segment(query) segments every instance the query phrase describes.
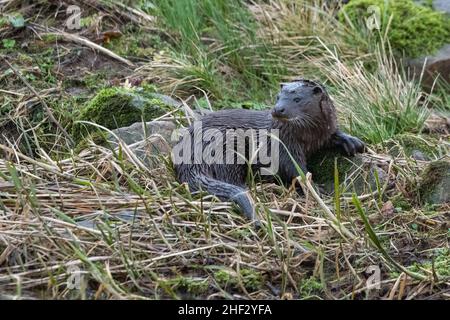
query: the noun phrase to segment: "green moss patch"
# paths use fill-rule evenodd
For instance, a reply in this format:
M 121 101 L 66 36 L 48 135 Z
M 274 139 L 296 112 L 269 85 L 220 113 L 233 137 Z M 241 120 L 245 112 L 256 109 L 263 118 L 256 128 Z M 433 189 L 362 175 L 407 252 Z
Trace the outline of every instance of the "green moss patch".
M 261 273 L 257 271 L 250 269 L 240 269 L 240 275 L 236 274 L 233 270 L 221 269 L 213 273 L 214 277 L 218 284 L 225 288 L 230 288 L 240 289 L 239 282 L 241 280 L 244 287 L 248 290 L 255 291 L 261 289 L 262 284 L 264 279 Z
M 166 280 L 160 280 L 160 284 L 164 287 L 170 286 L 172 290 L 177 291 L 184 291 L 194 296 L 201 294 L 205 294 L 208 290 L 209 286 L 209 283 L 207 279 L 203 279 L 188 277 L 179 276 L 175 278 Z
M 157 33 L 150 32 L 141 32 L 137 30 L 131 25 L 124 26 L 124 35 L 117 35 L 113 37 L 107 42 L 105 46 L 121 56 L 134 57 L 145 59 L 149 59 L 155 54 L 156 50 L 155 48 L 163 49 L 166 44 L 162 41 Z
M 77 119 L 79 121 L 84 121 L 96 123 L 109 129 L 114 129 L 130 125 L 136 122 L 145 121 L 149 121 L 166 113 L 168 108 L 165 102 L 151 94 L 149 94 L 142 90 L 136 89 L 128 89 L 117 87 L 112 87 L 100 90 L 95 97 L 86 104 L 81 110 Z M 73 126 L 73 135 L 76 141 L 80 141 L 87 134 L 97 130 L 94 126 L 86 124 L 78 123 Z
M 299 292 L 300 298 L 305 299 L 312 298 L 310 297 L 317 296 L 322 296 L 323 292 L 323 286 L 321 282 L 315 277 L 310 277 L 302 280 L 299 285 Z
M 385 182 L 387 176 L 382 169 L 371 163 L 364 161 L 360 154 L 353 157 L 346 157 L 336 148 L 327 148 L 319 151 L 308 159 L 308 169 L 312 174 L 313 181 L 320 186 L 325 193 L 330 194 L 335 191 L 334 181 L 335 161 L 336 161 L 341 192 L 354 192 L 359 195 L 374 191 L 377 187 L 377 182 L 381 185 Z
M 348 172 L 352 169 L 353 165 L 350 159 L 342 155 L 342 153 L 337 150 L 333 149 L 325 149 L 318 152 L 308 159 L 308 170 L 312 173 L 314 182 L 316 183 L 323 184 L 329 183 L 334 181 L 335 159 L 336 159 L 337 166 L 339 174 L 339 180 L 343 181 L 347 172 Z
M 420 263 L 415 263 L 408 267 L 409 270 L 416 273 L 426 274 L 435 273 L 438 278 L 446 278 L 450 277 L 450 250 L 447 248 L 441 248 L 436 250 L 435 251 L 433 257 L 427 261 L 423 261 Z
M 412 209 L 411 201 L 409 199 L 405 198 L 405 196 L 401 194 L 395 196 L 391 199 L 393 207 L 397 210 L 407 211 Z
M 365 20 L 373 14 L 368 7 L 375 6 L 380 8 L 381 18 L 381 32 L 383 33 L 389 26 L 388 37 L 391 45 L 394 50 L 399 53 L 403 53 L 408 57 L 412 58 L 432 53 L 441 48 L 450 38 L 450 19 L 444 14 L 428 7 L 417 4 L 410 0 L 353 0 L 344 6 L 339 15 L 340 21 L 346 21 L 346 15 L 353 25 L 360 26 L 365 26 Z M 375 29 L 374 35 L 378 34 Z

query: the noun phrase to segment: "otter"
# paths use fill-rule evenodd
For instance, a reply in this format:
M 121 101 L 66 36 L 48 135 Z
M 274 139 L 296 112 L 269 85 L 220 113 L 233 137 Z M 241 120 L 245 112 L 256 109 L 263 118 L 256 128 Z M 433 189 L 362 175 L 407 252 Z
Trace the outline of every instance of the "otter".
M 191 152 L 197 147 L 208 147 L 214 139 L 196 139 L 196 134 L 207 132 L 212 129 L 226 136 L 230 129 L 257 130 L 263 129 L 270 132 L 277 128 L 278 138 L 282 143 L 278 155 L 278 169 L 276 174 L 284 184 L 289 185 L 299 174 L 293 159 L 305 174 L 307 173 L 307 158 L 323 147 L 337 147 L 350 156 L 363 151 L 365 147 L 363 142 L 357 138 L 342 132 L 338 127 L 335 107 L 324 86 L 317 82 L 305 79 L 298 79 L 291 82 L 281 84 L 281 89 L 276 98 L 276 103 L 273 109 L 260 111 L 240 109 L 228 109 L 209 113 L 201 118 L 201 127 L 196 129 L 192 124 L 187 131 L 187 136 L 192 142 L 189 148 Z M 255 206 L 250 196 L 245 182 L 249 172 L 254 173 L 264 167 L 260 162 L 252 163 L 204 163 L 196 161 L 192 153 L 174 165 L 175 172 L 179 182 L 188 184 L 192 191 L 205 191 L 225 201 L 231 201 L 238 205 L 245 216 L 259 224 L 255 211 Z M 250 160 L 248 138 L 246 142 L 245 157 Z M 181 148 L 181 139 L 175 147 Z M 269 151 L 271 146 L 269 138 Z M 237 149 L 233 144 L 232 148 Z

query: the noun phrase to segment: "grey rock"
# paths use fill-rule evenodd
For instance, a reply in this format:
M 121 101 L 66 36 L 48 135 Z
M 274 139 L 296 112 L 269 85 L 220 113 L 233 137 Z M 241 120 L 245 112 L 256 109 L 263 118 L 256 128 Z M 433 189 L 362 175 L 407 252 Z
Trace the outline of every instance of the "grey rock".
M 173 132 L 176 128 L 176 124 L 170 121 L 152 121 L 144 123 L 140 122 L 135 123 L 127 127 L 124 127 L 112 130 L 112 132 L 116 135 L 128 145 L 130 145 L 144 140 L 149 137 L 153 135 L 160 135 L 170 144 L 172 145 L 176 142 L 171 142 L 171 137 Z M 111 135 L 108 140 L 115 140 Z
M 450 1 L 448 0 L 433 0 L 433 8 L 438 11 L 443 11 L 447 13 L 448 14 L 450 14 Z
M 446 12 L 446 13 L 450 14 L 450 1 L 448 0 L 432 0 L 432 6 L 434 10 L 439 11 Z M 413 1 L 420 5 L 427 6 L 429 5 L 429 1 L 427 0 L 415 0 Z
M 421 175 L 419 190 L 422 201 L 429 204 L 439 205 L 442 204 L 450 203 L 450 162 L 442 160 L 431 162 Z
M 377 178 L 381 188 L 385 184 L 388 179 L 387 173 L 381 168 L 374 163 L 370 161 L 362 155 L 356 155 L 352 161 L 359 164 L 353 166 L 345 173 L 345 180 L 341 183 L 344 187 L 344 192 L 354 192 L 358 195 L 366 194 L 371 193 L 377 190 Z M 334 188 L 334 180 L 333 182 L 333 190 Z
M 170 121 L 151 121 L 145 123 L 139 122 L 126 127 L 116 129 L 111 131 L 126 144 L 129 145 L 139 159 L 152 168 L 158 167 L 161 163 L 158 158 L 162 155 L 170 155 L 171 149 L 176 142 L 174 138 L 174 133 L 176 130 L 176 124 Z M 112 134 L 107 138 L 113 145 L 118 143 L 117 139 Z
M 167 105 L 175 107 L 178 107 L 182 105 L 182 103 L 169 96 L 161 94 L 155 93 L 151 95 L 153 96 L 153 97 L 161 100 Z
M 411 157 L 416 160 L 425 161 L 429 160 L 429 159 L 424 153 L 419 150 L 413 150 L 411 154 Z

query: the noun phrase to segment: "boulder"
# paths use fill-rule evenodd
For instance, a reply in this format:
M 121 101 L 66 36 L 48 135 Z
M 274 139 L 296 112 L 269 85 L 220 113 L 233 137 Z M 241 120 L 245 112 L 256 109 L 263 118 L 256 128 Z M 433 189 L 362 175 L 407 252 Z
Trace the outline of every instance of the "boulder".
M 439 146 L 439 141 L 429 136 L 425 136 L 405 133 L 406 134 L 400 134 L 389 140 L 383 143 L 388 148 L 388 152 L 391 156 L 396 157 L 402 157 L 406 156 L 418 160 L 426 161 L 436 159 L 444 152 L 443 147 Z
M 415 77 L 419 77 L 423 69 L 424 71 L 422 81 L 423 86 L 429 89 L 432 87 L 435 80 L 438 75 L 440 75 L 440 79 L 442 79 L 449 83 L 450 83 L 450 44 L 447 44 L 439 50 L 434 54 L 425 56 L 407 61 L 407 66 L 412 70 Z
M 118 144 L 116 136 L 126 144 L 130 146 L 132 150 L 140 160 L 151 168 L 156 168 L 161 164 L 160 157 L 171 153 L 171 149 L 176 142 L 176 140 L 172 138 L 176 128 L 176 123 L 169 121 L 151 121 L 146 123 L 141 122 L 135 123 L 129 126 L 112 130 L 115 135 L 109 135 L 107 139 L 114 146 Z
M 171 148 L 174 144 L 171 138 L 172 134 L 176 128 L 175 122 L 159 120 L 161 121 L 138 122 L 126 127 L 124 127 L 112 130 L 113 133 L 125 143 L 128 145 L 131 145 L 145 140 L 152 136 L 160 135 L 168 144 Z M 108 139 L 110 141 L 118 141 L 111 134 Z
M 443 46 L 441 49 L 434 54 L 425 56 L 415 59 L 409 61 L 408 64 L 414 71 L 415 76 L 419 76 L 426 59 L 425 71 L 423 77 L 423 85 L 427 88 L 431 88 L 434 80 L 439 73 L 443 79 L 450 83 L 450 38 L 448 44 Z M 446 13 L 448 15 L 450 15 L 450 0 L 432 0 L 432 6 L 434 10 Z
M 450 14 L 450 1 L 446 0 L 433 0 L 432 3 L 434 9 L 438 11 L 442 11 L 448 13 L 446 14 Z
M 312 156 L 308 161 L 308 169 L 312 174 L 312 178 L 315 183 L 321 187 L 322 191 L 329 194 L 334 193 L 334 178 L 335 158 L 339 175 L 339 180 L 342 193 L 351 193 L 355 192 L 358 195 L 366 194 L 377 190 L 377 177 L 381 186 L 387 181 L 388 177 L 384 169 L 380 167 L 363 154 L 359 154 L 352 157 L 343 156 L 341 152 L 331 149 L 325 149 Z
M 434 205 L 438 205 L 448 203 L 450 203 L 450 162 L 442 160 L 438 160 L 430 163 L 423 172 L 421 176 L 419 187 L 419 191 L 420 197 L 422 202 Z
M 109 129 L 113 129 L 125 127 L 141 121 L 150 121 L 163 115 L 179 105 L 180 104 L 170 97 L 151 92 L 147 92 L 141 88 L 133 88 L 111 87 L 99 90 L 93 99 L 90 100 L 80 111 L 77 120 L 95 123 Z M 99 131 L 95 126 L 79 122 L 74 125 L 73 130 L 74 139 L 78 142 L 82 142 L 85 137 L 89 134 L 95 133 Z

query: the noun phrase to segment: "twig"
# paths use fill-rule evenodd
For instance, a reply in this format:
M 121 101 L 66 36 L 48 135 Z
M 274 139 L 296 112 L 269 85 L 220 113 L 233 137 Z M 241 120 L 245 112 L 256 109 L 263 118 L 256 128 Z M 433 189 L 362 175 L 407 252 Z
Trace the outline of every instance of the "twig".
M 44 35 L 49 35 L 60 36 L 68 40 L 72 41 L 99 51 L 131 67 L 135 66 L 132 62 L 116 54 L 110 50 L 103 47 L 93 42 L 86 38 L 77 35 L 64 32 L 60 31 L 56 32 L 57 31 L 53 32 L 44 33 Z

